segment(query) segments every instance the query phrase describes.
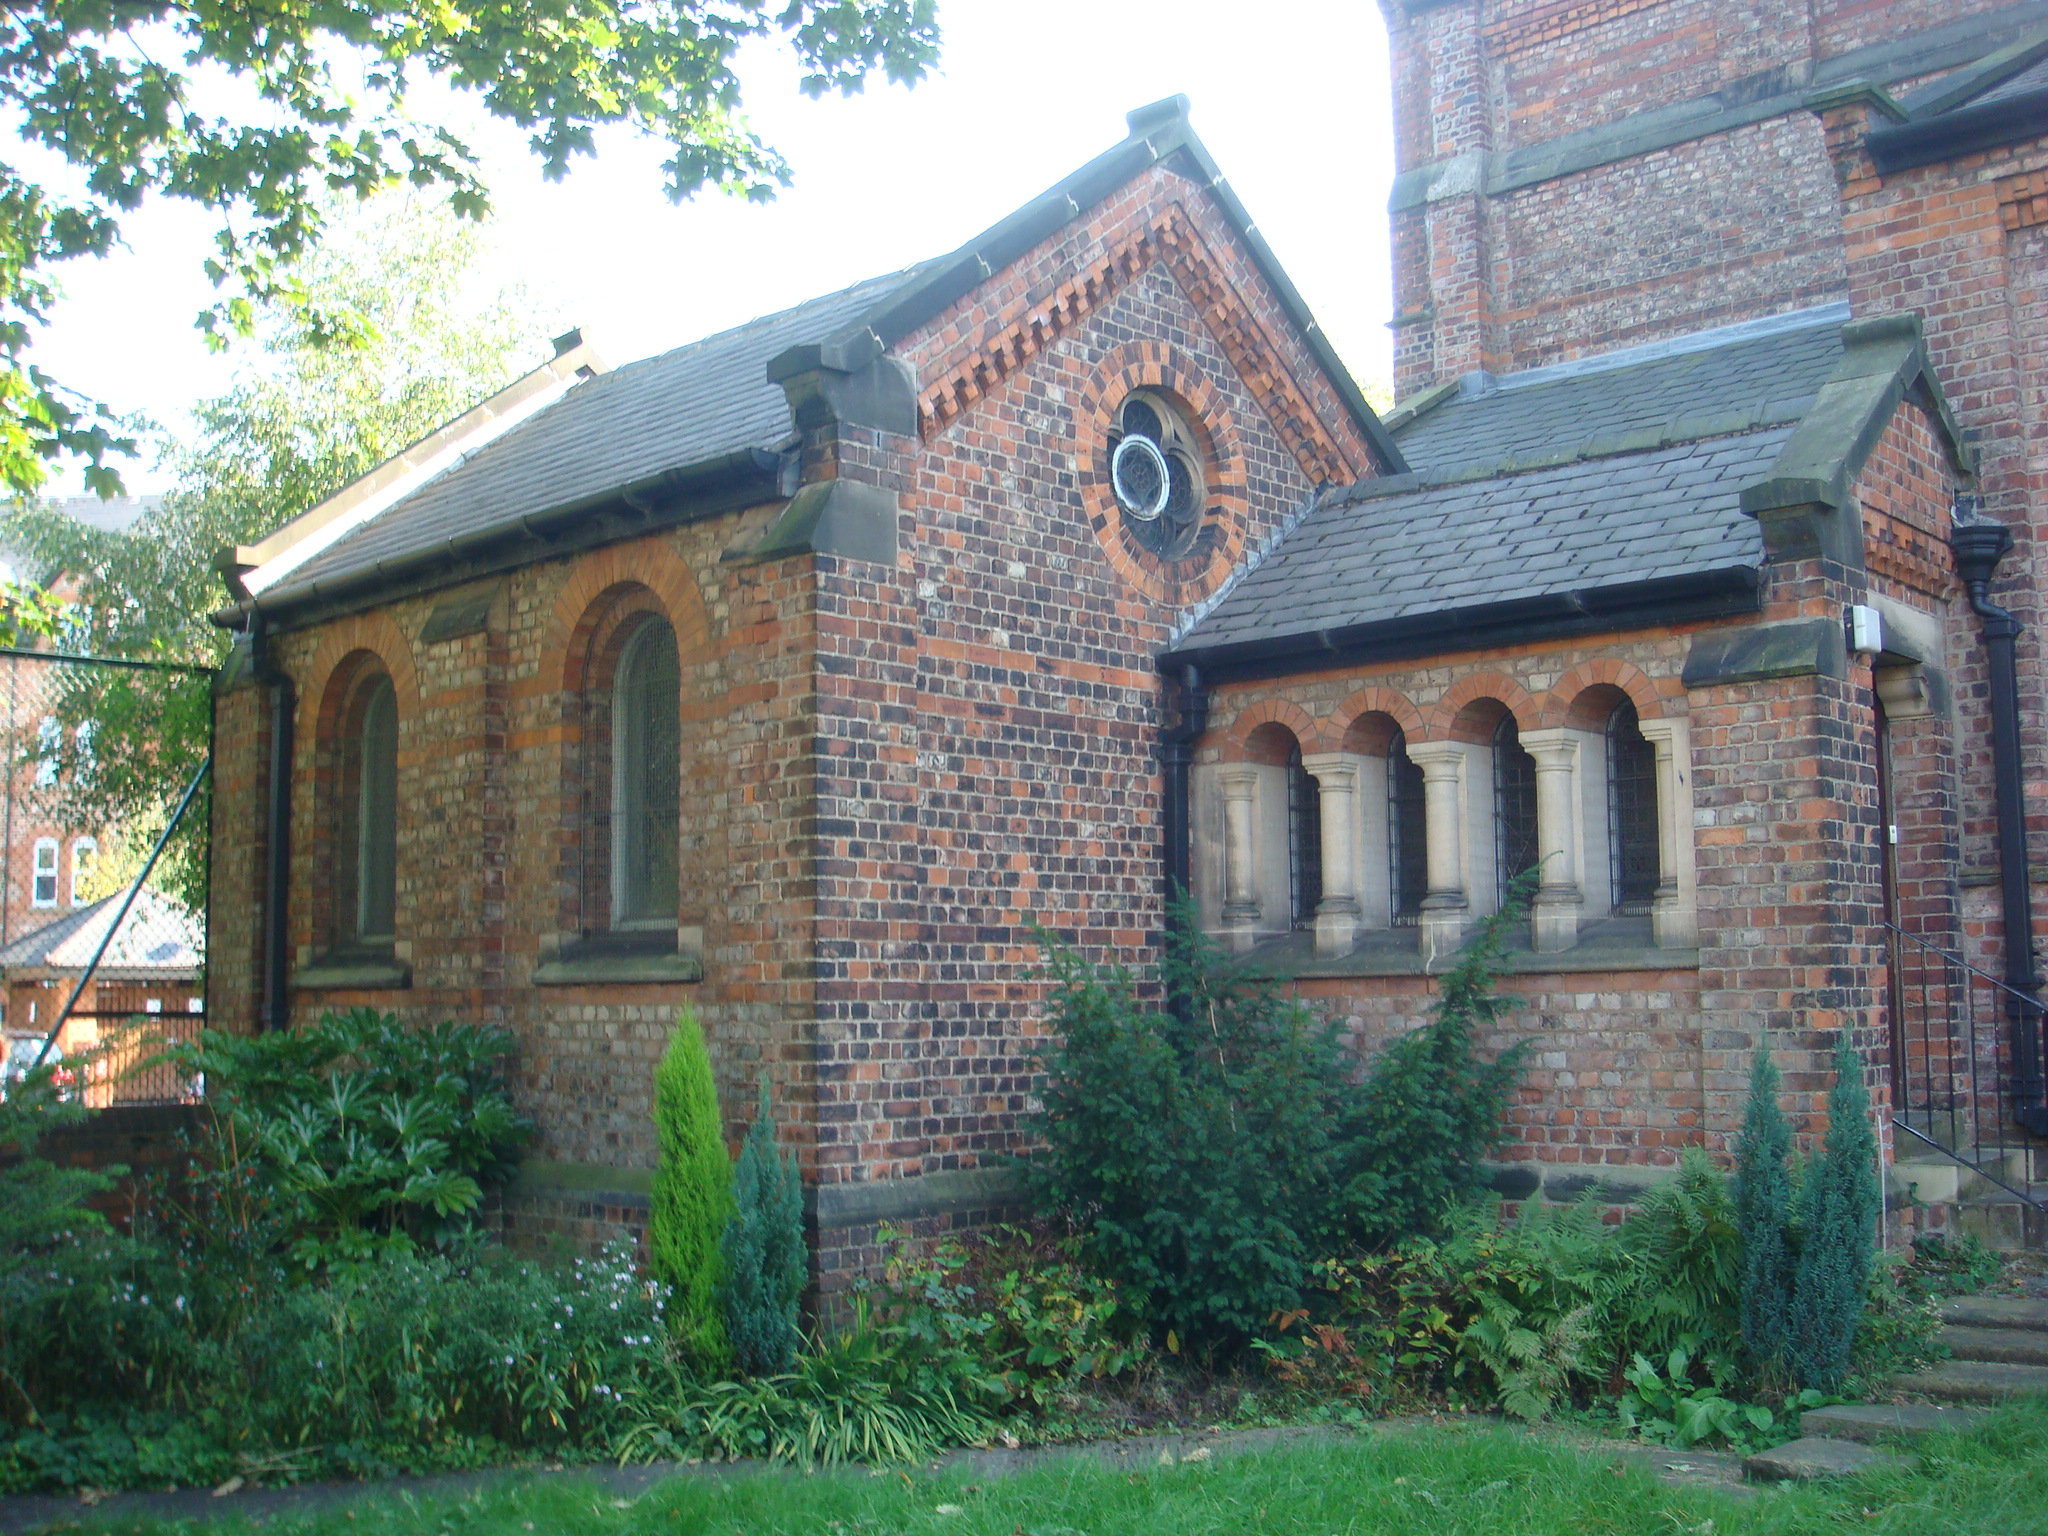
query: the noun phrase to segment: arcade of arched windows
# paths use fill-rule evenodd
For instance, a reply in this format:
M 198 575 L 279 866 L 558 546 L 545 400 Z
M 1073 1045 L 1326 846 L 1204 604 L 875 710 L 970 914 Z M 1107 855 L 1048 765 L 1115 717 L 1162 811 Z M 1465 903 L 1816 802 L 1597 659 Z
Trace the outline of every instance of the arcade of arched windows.
M 1595 935 L 1622 945 L 1686 949 L 1696 944 L 1690 775 L 1686 719 L 1639 671 L 1611 665 L 1575 671 L 1538 699 L 1504 676 L 1469 676 L 1424 712 L 1391 689 L 1368 689 L 1328 716 L 1313 719 L 1293 703 L 1266 697 L 1236 711 L 1234 722 L 1208 743 L 1194 778 L 1194 881 L 1204 926 L 1241 951 L 1299 932 L 1316 957 L 1439 958 L 1463 942 L 1472 923 L 1498 910 L 1515 876 L 1538 869 L 1529 911 L 1529 941 L 1537 952 L 1567 951 Z

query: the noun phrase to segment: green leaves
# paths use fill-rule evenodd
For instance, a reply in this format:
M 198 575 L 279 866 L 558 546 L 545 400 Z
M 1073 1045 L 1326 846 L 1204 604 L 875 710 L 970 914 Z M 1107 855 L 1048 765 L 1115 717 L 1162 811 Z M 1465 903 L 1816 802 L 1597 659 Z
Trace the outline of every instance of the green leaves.
M 605 127 L 624 126 L 671 144 L 664 188 L 678 200 L 707 186 L 762 199 L 789 180 L 786 164 L 745 125 L 734 59 L 747 42 L 780 36 L 798 56 L 806 93 L 857 92 L 875 70 L 902 84 L 918 81 L 938 56 L 932 0 L 793 0 L 776 10 L 745 0 L 550 0 L 537 6 L 498 0 L 321 0 L 286 8 L 33 0 L 0 11 L 0 99 L 24 139 L 66 162 L 70 201 L 0 165 L 0 483 L 17 492 L 37 489 L 54 457 L 84 457 L 95 490 L 119 491 L 108 457 L 135 451 L 133 441 L 107 432 L 99 408 L 77 401 L 26 361 L 30 338 L 55 296 L 48 268 L 113 246 L 121 216 L 152 194 L 199 204 L 220 222 L 207 272 L 224 294 L 197 322 L 211 341 L 249 332 L 262 305 L 304 312 L 313 331 L 338 338 L 364 333 L 346 309 L 322 311 L 291 271 L 324 237 L 335 195 L 358 199 L 400 184 L 439 192 L 463 218 L 482 218 L 490 202 L 471 149 L 446 129 L 412 115 L 408 87 L 426 77 L 471 94 L 494 116 L 524 128 L 547 176 L 559 179 Z M 227 75 L 261 102 L 241 118 L 209 112 L 195 80 Z
M 1515 909 L 1485 925 L 1464 961 L 1444 978 L 1435 1020 L 1389 1046 L 1361 1085 L 1336 1030 L 1267 978 L 1229 959 L 1199 933 L 1192 911 L 1183 905 L 1172 924 L 1160 972 L 1168 1007 L 1147 1007 L 1128 972 L 1094 967 L 1061 944 L 1046 943 L 1051 1039 L 1041 1054 L 1039 1133 L 1046 1150 L 1024 1168 L 1037 1199 L 1083 1224 L 1092 1258 L 1147 1305 L 1152 1321 L 1193 1338 L 1240 1340 L 1297 1306 L 1314 1262 L 1356 1241 L 1381 1244 L 1434 1227 L 1478 1183 L 1478 1161 L 1499 1139 L 1507 1094 L 1519 1070 L 1519 1046 L 1484 1064 L 1473 1054 L 1473 1031 L 1506 1011 L 1490 988 L 1502 938 Z
M 249 1037 L 204 1033 L 198 1043 L 172 1052 L 186 1074 L 204 1074 L 216 1113 L 215 1141 L 252 1160 L 281 1203 L 286 1251 L 306 1271 L 349 1268 L 452 1236 L 478 1207 L 485 1185 L 504 1183 L 531 1126 L 513 1111 L 499 1079 L 497 1061 L 511 1047 L 508 1034 L 485 1027 L 450 1023 L 417 1027 L 367 1008 L 326 1014 L 310 1029 Z

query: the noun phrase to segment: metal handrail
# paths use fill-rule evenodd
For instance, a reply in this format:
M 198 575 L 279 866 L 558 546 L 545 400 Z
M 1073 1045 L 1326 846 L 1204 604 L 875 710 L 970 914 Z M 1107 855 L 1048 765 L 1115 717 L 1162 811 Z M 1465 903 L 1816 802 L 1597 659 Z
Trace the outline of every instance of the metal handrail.
M 1964 1166 L 2032 1208 L 2048 1213 L 2048 1202 L 2032 1193 L 2032 1169 L 2015 1185 L 2006 1161 L 2015 1152 L 2030 1158 L 2042 1148 L 2035 1141 L 2008 1136 L 2006 1127 L 2029 1128 L 2041 1090 L 2037 1067 L 2045 1043 L 2039 1039 L 2045 1008 L 2040 1000 L 1897 924 L 1882 922 L 1889 937 L 1893 978 L 1893 1128 Z M 2011 1074 L 1999 1069 L 2007 1024 L 2013 1029 Z M 1989 1019 L 1979 1015 L 1977 987 L 1989 989 Z M 1918 962 L 1910 976 L 1905 961 L 1911 953 Z

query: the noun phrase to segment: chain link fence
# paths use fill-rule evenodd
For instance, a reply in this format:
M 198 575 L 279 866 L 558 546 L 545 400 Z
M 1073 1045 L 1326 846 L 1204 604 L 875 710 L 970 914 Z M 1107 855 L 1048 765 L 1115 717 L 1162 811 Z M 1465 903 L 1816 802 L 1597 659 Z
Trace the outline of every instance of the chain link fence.
M 92 1107 L 192 1102 L 198 1090 L 162 1060 L 164 1046 L 194 1039 L 205 1022 L 207 799 L 210 671 L 7 648 L 0 653 L 0 1030 L 5 1030 L 5 1080 L 43 1061 L 55 1061 L 59 1085 Z

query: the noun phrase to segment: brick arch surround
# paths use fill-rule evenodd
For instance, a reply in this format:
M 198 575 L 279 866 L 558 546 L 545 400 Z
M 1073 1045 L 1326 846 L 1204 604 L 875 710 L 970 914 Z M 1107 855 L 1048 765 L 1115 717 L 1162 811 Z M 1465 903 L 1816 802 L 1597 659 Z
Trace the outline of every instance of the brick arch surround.
M 1629 662 L 1603 656 L 1577 665 L 1561 677 L 1543 696 L 1538 706 L 1535 723 L 1544 729 L 1568 724 L 1575 701 L 1589 688 L 1603 685 L 1612 686 L 1628 696 L 1642 719 L 1660 718 L 1670 711 L 1671 695 L 1683 687 L 1673 678 L 1661 686 Z
M 1317 722 L 1295 705 L 1282 700 L 1264 699 L 1247 706 L 1236 718 L 1224 734 L 1221 744 L 1221 755 L 1225 762 L 1245 762 L 1253 760 L 1248 745 L 1249 737 L 1259 726 L 1275 722 L 1290 730 L 1304 751 L 1317 751 L 1323 738 Z
M 1465 676 L 1452 685 L 1433 707 L 1428 718 L 1427 740 L 1452 740 L 1458 716 L 1470 703 L 1491 698 L 1506 707 L 1521 729 L 1533 728 L 1538 718 L 1536 701 L 1512 678 L 1497 672 L 1481 672 Z
M 1124 344 L 1104 356 L 1073 405 L 1074 456 L 1084 513 L 1107 559 L 1130 586 L 1162 603 L 1181 605 L 1196 602 L 1213 592 L 1234 568 L 1242 552 L 1248 510 L 1247 473 L 1236 422 L 1217 391 L 1194 361 L 1170 345 L 1150 341 Z M 1197 550 L 1181 561 L 1162 561 L 1126 533 L 1100 452 L 1126 395 L 1138 388 L 1154 388 L 1184 404 L 1191 427 L 1202 436 L 1208 459 L 1206 486 L 1208 506 Z
M 420 702 L 418 679 L 411 645 L 385 612 L 368 612 L 335 622 L 322 634 L 297 701 L 298 718 L 294 729 L 301 739 L 323 740 L 319 733 L 339 703 L 332 686 L 338 670 L 360 652 L 375 656 L 393 681 L 401 733 L 400 761 L 407 761 L 403 735 L 408 721 L 417 718 Z
M 710 624 L 695 576 L 662 536 L 654 536 L 598 549 L 579 561 L 557 595 L 540 651 L 557 673 L 543 683 L 568 699 L 582 686 L 589 648 L 586 643 L 603 616 L 605 595 L 620 587 L 638 586 L 652 593 L 675 632 L 679 654 L 687 665 L 694 650 L 700 657 L 710 642 Z
M 1374 685 L 1360 689 L 1341 702 L 1326 725 L 1328 734 L 1322 744 L 1325 749 L 1340 748 L 1356 722 L 1366 714 L 1381 713 L 1392 719 L 1409 739 L 1419 741 L 1425 737 L 1425 724 L 1421 712 L 1404 694 L 1383 686 Z

